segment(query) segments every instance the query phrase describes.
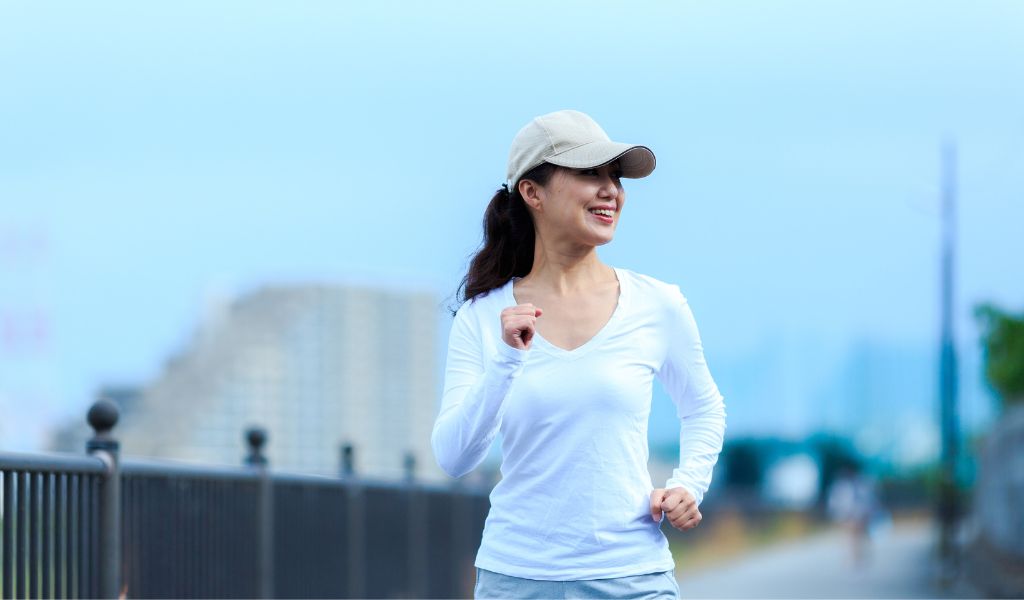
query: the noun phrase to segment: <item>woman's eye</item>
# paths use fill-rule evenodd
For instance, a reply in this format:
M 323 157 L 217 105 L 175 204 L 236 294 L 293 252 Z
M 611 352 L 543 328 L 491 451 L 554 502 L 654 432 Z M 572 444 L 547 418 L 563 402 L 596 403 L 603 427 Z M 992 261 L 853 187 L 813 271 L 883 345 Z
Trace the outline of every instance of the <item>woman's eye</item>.
M 597 169 L 580 169 L 578 171 L 581 176 L 592 177 L 600 176 L 600 171 Z M 621 179 L 622 175 L 621 171 L 613 171 L 608 174 L 611 178 L 617 181 Z

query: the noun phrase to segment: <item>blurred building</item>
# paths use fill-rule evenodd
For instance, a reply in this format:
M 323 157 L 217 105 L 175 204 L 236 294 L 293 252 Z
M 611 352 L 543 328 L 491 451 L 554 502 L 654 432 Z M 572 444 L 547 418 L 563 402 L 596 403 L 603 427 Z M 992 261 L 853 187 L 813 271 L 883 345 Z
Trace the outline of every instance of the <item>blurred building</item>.
M 327 474 L 339 473 L 342 445 L 352 444 L 356 473 L 372 477 L 401 478 L 407 452 L 414 457 L 418 477 L 437 479 L 443 478 L 432 457 L 429 439 L 435 413 L 436 302 L 431 295 L 339 286 L 313 285 L 265 288 L 210 310 L 189 347 L 168 362 L 162 374 L 123 410 L 122 418 L 115 430 L 125 456 L 146 456 L 239 465 L 245 452 L 242 433 L 250 425 L 262 426 L 270 433 L 266 453 L 273 468 Z M 72 451 L 82 446 L 64 436 Z

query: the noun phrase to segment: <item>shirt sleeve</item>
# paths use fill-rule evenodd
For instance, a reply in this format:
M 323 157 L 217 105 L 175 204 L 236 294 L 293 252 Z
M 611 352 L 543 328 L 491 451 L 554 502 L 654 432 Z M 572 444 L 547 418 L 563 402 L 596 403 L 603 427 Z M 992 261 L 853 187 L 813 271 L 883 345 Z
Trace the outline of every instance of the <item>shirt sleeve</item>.
M 667 330 L 670 336 L 665 360 L 657 375 L 672 399 L 681 422 L 680 437 L 680 463 L 666 483 L 666 489 L 682 487 L 689 491 L 699 505 L 712 480 L 712 472 L 722 448 L 726 417 L 723 399 L 709 371 L 703 352 L 702 344 L 693 314 L 686 299 L 674 285 L 668 316 Z
M 479 465 L 486 455 L 501 425 L 505 399 L 515 378 L 521 373 L 529 351 L 513 348 L 500 339 L 496 345 L 498 350 L 491 356 L 484 356 L 481 329 L 465 310 L 460 310 L 456 316 L 450 333 L 441 408 L 433 428 L 431 441 L 436 460 L 441 468 L 452 477 L 461 477 Z

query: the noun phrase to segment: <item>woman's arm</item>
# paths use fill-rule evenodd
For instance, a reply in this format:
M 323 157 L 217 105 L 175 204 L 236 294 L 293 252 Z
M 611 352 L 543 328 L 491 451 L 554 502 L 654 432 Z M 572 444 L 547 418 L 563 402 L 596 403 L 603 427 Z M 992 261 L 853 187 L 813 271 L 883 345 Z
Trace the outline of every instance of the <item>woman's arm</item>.
M 707 367 L 697 326 L 687 301 L 678 288 L 673 287 L 673 296 L 669 310 L 668 329 L 670 336 L 665 362 L 657 374 L 675 404 L 681 421 L 680 440 L 680 463 L 666 484 L 667 489 L 682 487 L 691 493 L 699 506 L 711 482 L 713 469 L 722 448 L 725 428 L 725 412 L 723 399 Z
M 463 309 L 456 314 L 450 335 L 441 410 L 433 429 L 431 441 L 436 460 L 443 470 L 453 477 L 461 477 L 480 464 L 499 430 L 503 413 L 503 403 L 515 378 L 519 375 L 528 354 L 528 350 L 513 348 L 500 339 L 496 344 L 497 352 L 491 357 L 483 356 L 482 332 L 478 323 Z

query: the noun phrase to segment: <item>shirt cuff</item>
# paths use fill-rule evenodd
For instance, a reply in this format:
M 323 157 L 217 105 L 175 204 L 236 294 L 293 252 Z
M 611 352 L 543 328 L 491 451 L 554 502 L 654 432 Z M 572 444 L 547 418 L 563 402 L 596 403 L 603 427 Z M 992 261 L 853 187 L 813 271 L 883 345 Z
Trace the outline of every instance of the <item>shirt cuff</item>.
M 512 347 L 502 340 L 499 339 L 496 345 L 498 354 L 504 359 L 503 362 L 518 364 L 525 362 L 529 354 L 529 350 L 523 350 Z
M 673 478 L 672 478 L 667 481 L 665 489 L 669 489 L 680 488 L 684 489 L 690 493 L 694 499 L 697 506 L 699 506 L 703 499 L 703 494 L 699 494 L 694 490 L 692 486 L 686 485 L 678 480 Z

